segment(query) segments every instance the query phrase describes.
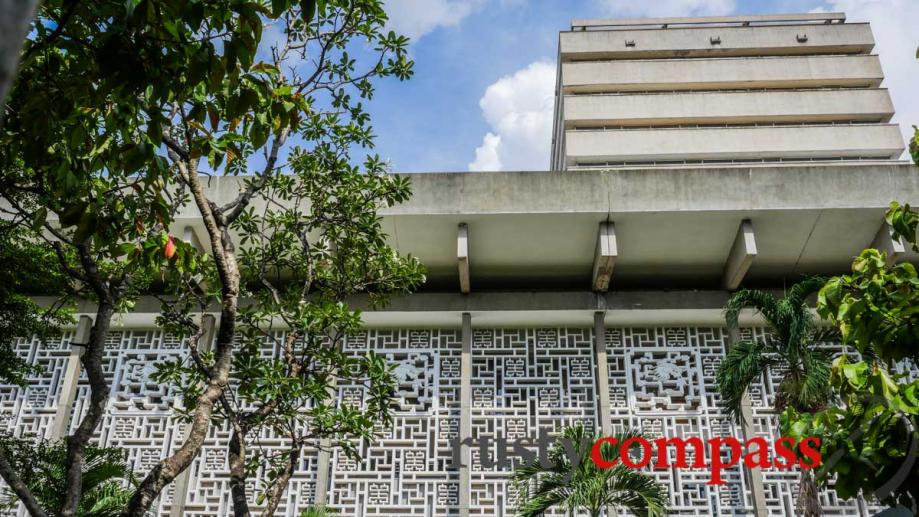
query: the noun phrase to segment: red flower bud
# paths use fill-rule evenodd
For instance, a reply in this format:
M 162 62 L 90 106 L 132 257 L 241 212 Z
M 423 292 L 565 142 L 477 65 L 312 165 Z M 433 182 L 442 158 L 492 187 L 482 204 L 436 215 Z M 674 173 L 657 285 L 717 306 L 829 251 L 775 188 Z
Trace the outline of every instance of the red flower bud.
M 172 259 L 176 252 L 176 246 L 172 236 L 168 235 L 166 244 L 164 252 L 167 259 Z

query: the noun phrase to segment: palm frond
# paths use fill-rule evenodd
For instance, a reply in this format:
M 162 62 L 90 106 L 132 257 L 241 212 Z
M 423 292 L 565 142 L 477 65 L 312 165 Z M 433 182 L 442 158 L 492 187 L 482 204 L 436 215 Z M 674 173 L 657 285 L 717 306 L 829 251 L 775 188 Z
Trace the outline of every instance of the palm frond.
M 744 309 L 752 309 L 761 314 L 769 322 L 773 325 L 779 321 L 779 302 L 775 297 L 768 293 L 763 291 L 752 289 L 743 289 L 734 293 L 727 302 L 724 313 L 727 324 L 731 328 L 737 328 L 739 314 Z
M 792 286 L 788 291 L 785 297 L 790 303 L 797 305 L 806 303 L 806 299 L 810 296 L 818 292 L 827 282 L 827 278 L 819 276 L 806 277 L 806 278 Z
M 304 510 L 300 513 L 299 517 L 333 517 L 338 514 L 332 509 L 327 507 L 321 506 L 314 506 L 308 508 Z
M 737 343 L 730 349 L 716 370 L 716 379 L 721 397 L 721 402 L 729 417 L 742 422 L 742 404 L 744 395 L 748 388 L 766 372 L 772 361 L 765 354 L 767 346 L 764 342 L 745 340 Z
M 133 489 L 126 487 L 120 483 L 114 481 L 110 481 L 96 487 L 90 492 L 84 492 L 81 500 L 80 509 L 80 515 L 84 517 L 117 517 L 123 510 L 133 495 Z
M 516 468 L 512 477 L 520 502 L 517 509 L 517 516 L 532 517 L 542 515 L 552 507 L 571 512 L 586 510 L 592 515 L 597 515 L 601 509 L 611 505 L 618 505 L 634 514 L 655 517 L 661 515 L 667 505 L 667 490 L 646 473 L 629 469 L 620 465 L 611 469 L 601 469 L 592 461 L 591 454 L 593 445 L 598 437 L 581 426 L 575 426 L 564 429 L 550 452 L 550 465 L 542 465 L 536 462 Z M 565 457 L 561 439 L 570 440 L 581 459 L 576 466 Z M 619 455 L 619 446 L 605 443 L 600 453 L 608 459 Z M 619 444 L 629 438 L 644 436 L 639 430 L 628 429 L 616 435 Z
M 627 510 L 638 517 L 661 517 L 667 514 L 669 503 L 669 498 L 666 488 L 651 477 L 643 473 L 621 466 L 608 470 L 605 491 L 606 496 L 602 506 L 616 506 Z

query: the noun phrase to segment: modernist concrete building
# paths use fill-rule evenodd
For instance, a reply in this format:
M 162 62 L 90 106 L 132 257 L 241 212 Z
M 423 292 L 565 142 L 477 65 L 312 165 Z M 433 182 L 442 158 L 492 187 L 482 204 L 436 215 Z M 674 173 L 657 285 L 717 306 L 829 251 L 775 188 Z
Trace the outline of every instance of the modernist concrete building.
M 919 259 L 891 237 L 882 217 L 890 200 L 919 203 L 919 175 L 911 164 L 897 160 L 904 149 L 900 133 L 889 121 L 893 111 L 867 23 L 848 23 L 840 13 L 810 15 L 638 20 L 576 20 L 560 37 L 558 88 L 551 172 L 413 173 L 414 198 L 384 212 L 384 225 L 397 249 L 418 256 L 429 268 L 429 282 L 419 293 L 395 300 L 386 309 L 364 312 L 365 332 L 350 337 L 345 349 L 356 354 L 372 348 L 402 365 L 400 402 L 395 421 L 379 442 L 363 445 L 364 460 L 357 463 L 336 452 L 306 454 L 282 506 L 289 516 L 312 502 L 326 502 L 348 516 L 511 516 L 516 502 L 506 468 L 491 465 L 476 449 L 462 448 L 463 468 L 453 466 L 451 439 L 492 435 L 514 439 L 580 422 L 607 433 L 624 426 L 641 426 L 650 434 L 670 437 L 759 436 L 774 439 L 773 378 L 766 379 L 751 393 L 747 427 L 738 427 L 719 411 L 713 372 L 731 342 L 721 312 L 730 291 L 745 285 L 780 291 L 806 274 L 843 274 L 862 248 L 882 247 L 894 261 Z M 184 353 L 182 343 L 154 326 L 156 302 L 144 299 L 111 336 L 106 354 L 113 387 L 108 415 L 101 427 L 101 443 L 125 448 L 138 471 L 143 471 L 181 440 L 181 430 L 169 417 L 176 402 L 170 391 L 148 380 L 153 362 Z M 31 379 L 28 387 L 0 389 L 2 425 L 20 434 L 62 436 L 87 397 L 75 348 L 90 320 L 84 316 L 79 327 L 50 344 L 21 340 L 19 350 L 51 372 Z M 658 470 L 653 474 L 668 487 L 675 515 L 794 515 L 796 472 L 732 468 L 723 487 L 708 485 L 707 470 Z M 198 460 L 161 498 L 161 515 L 225 516 L 231 509 L 225 453 L 215 440 L 228 432 L 216 428 Z M 821 495 L 826 516 L 873 515 L 866 501 L 841 501 L 830 490 Z M 215 196 L 235 196 L 241 184 L 238 178 L 214 178 L 209 185 Z M 203 226 L 191 210 L 172 229 L 193 239 Z M 361 400 L 361 387 L 340 386 L 340 397 Z M 763 335 L 755 319 L 746 319 L 745 335 Z M 262 444 L 283 446 L 278 438 L 265 435 Z
M 883 77 L 877 56 L 871 55 L 875 43 L 868 23 L 846 23 L 844 15 L 777 15 L 734 18 L 685 18 L 642 20 L 575 20 L 569 32 L 560 33 L 557 90 L 552 169 L 619 166 L 879 159 L 897 158 L 903 150 L 899 128 L 888 123 L 894 111 L 887 92 L 879 88 Z

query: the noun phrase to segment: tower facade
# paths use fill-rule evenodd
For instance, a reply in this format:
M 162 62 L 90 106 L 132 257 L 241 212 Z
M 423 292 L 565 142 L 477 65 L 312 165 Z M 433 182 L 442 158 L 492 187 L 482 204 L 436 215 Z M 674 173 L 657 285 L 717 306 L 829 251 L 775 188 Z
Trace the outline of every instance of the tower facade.
M 560 33 L 551 169 L 558 170 L 604 167 L 795 162 L 896 159 L 904 149 L 898 126 L 889 123 L 894 111 L 887 89 L 880 88 L 883 76 L 869 23 L 848 23 L 843 13 L 692 18 L 573 20 L 570 31 Z

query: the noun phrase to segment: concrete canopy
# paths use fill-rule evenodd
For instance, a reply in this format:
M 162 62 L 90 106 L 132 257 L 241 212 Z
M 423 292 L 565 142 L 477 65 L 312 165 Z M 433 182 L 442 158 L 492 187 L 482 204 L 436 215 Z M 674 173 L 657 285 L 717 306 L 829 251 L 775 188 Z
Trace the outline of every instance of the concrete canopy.
M 740 223 L 747 218 L 753 223 L 758 251 L 742 285 L 780 286 L 800 279 L 802 275 L 846 273 L 854 256 L 874 241 L 890 200 L 919 204 L 919 171 L 909 163 L 888 161 L 814 164 L 588 170 L 566 172 L 410 173 L 414 194 L 410 201 L 383 211 L 385 229 L 398 251 L 418 257 L 428 268 L 428 283 L 422 290 L 458 292 L 457 228 L 460 223 L 468 224 L 472 286 L 475 291 L 509 289 L 538 290 L 555 289 L 590 290 L 599 222 L 615 222 L 619 251 L 610 289 L 679 288 L 720 289 L 725 266 Z M 240 178 L 214 178 L 211 188 L 227 199 L 237 191 Z M 201 225 L 190 213 L 177 225 Z M 918 257 L 910 252 L 903 258 L 914 262 Z

